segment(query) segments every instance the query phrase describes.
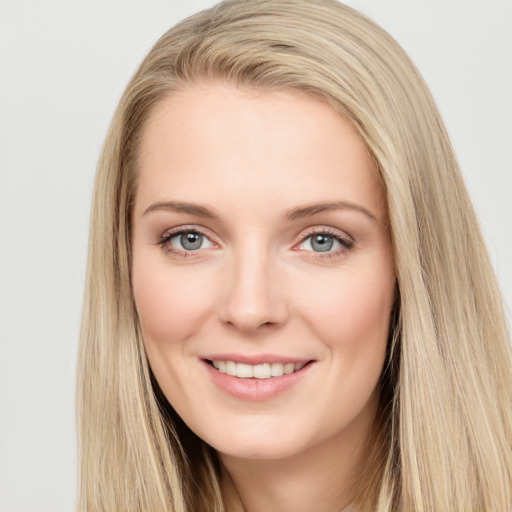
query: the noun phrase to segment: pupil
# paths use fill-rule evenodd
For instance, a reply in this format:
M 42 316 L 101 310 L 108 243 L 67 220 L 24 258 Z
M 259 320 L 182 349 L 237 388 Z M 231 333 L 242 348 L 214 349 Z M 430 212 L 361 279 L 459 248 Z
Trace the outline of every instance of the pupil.
M 333 248 L 334 241 L 332 237 L 327 235 L 318 234 L 313 237 L 312 244 L 313 249 L 318 252 L 326 252 Z
M 185 233 L 181 235 L 180 240 L 181 244 L 185 249 L 190 250 L 195 250 L 200 248 L 202 243 L 202 235 L 198 233 L 189 232 L 191 233 Z

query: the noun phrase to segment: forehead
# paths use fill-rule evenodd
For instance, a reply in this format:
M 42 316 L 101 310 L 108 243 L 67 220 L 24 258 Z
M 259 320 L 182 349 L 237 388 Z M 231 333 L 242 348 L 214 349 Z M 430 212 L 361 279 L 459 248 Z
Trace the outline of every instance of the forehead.
M 298 91 L 241 89 L 227 84 L 213 84 L 201 86 L 191 86 L 179 92 L 170 94 L 153 112 L 143 130 L 138 161 L 139 184 L 135 209 L 143 208 L 148 202 L 167 198 L 211 202 L 212 196 L 221 204 L 231 204 L 237 201 L 243 202 L 247 209 L 252 204 L 256 209 L 276 206 L 293 207 L 295 203 L 343 199 L 362 202 L 375 211 L 377 217 L 385 214 L 383 195 L 367 147 L 352 125 L 327 103 Z

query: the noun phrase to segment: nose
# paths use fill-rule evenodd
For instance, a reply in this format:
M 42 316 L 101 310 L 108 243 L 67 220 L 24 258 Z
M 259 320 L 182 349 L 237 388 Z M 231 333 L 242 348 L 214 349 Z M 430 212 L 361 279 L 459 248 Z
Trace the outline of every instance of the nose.
M 264 255 L 255 251 L 249 253 L 233 255 L 233 263 L 227 270 L 228 276 L 225 281 L 224 296 L 219 307 L 221 321 L 225 324 L 235 328 L 244 333 L 249 334 L 257 332 L 264 328 L 275 328 L 284 324 L 288 314 L 287 302 L 279 275 L 278 265 L 273 261 L 271 255 Z

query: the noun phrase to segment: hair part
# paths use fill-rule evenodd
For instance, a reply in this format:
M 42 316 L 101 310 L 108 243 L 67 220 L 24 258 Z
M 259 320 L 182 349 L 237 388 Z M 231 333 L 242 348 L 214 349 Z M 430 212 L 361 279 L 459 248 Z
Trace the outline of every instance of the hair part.
M 327 102 L 352 123 L 368 147 L 386 194 L 398 285 L 398 298 L 388 350 L 388 362 L 381 379 L 381 413 L 377 421 L 377 434 L 358 501 L 361 510 L 429 512 L 433 510 L 504 512 L 512 501 L 512 470 L 511 353 L 502 302 L 487 252 L 444 125 L 425 83 L 404 51 L 385 31 L 358 12 L 333 0 L 229 0 L 184 20 L 161 37 L 129 83 L 113 119 L 98 166 L 91 220 L 89 255 L 78 370 L 78 412 L 81 471 L 78 510 L 92 512 L 121 510 L 190 512 L 200 510 L 224 512 L 215 453 L 186 427 L 170 406 L 154 381 L 146 358 L 131 289 L 131 215 L 137 184 L 137 155 L 145 122 L 168 95 L 194 84 L 228 82 L 242 88 L 298 90 Z

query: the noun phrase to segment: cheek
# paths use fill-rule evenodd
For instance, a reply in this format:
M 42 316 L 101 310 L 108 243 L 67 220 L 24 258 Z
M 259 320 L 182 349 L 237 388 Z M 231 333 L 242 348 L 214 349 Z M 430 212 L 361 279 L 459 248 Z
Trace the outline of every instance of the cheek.
M 295 292 L 299 300 L 299 307 L 310 324 L 315 330 L 323 333 L 322 338 L 332 340 L 335 345 L 342 344 L 350 345 L 355 343 L 364 344 L 376 339 L 387 338 L 394 293 L 394 277 L 388 276 L 384 279 L 373 279 L 371 275 L 364 275 L 360 274 L 349 275 L 345 274 L 338 279 L 334 278 L 325 283 L 304 283 Z
M 310 397 L 322 408 L 329 411 L 329 419 L 325 421 L 334 429 L 341 424 L 346 424 L 361 414 L 363 410 L 370 411 L 375 405 L 377 385 L 385 362 L 389 334 L 391 313 L 393 304 L 395 283 L 394 274 L 390 273 L 386 279 L 374 278 L 368 273 L 350 275 L 344 274 L 343 279 L 338 282 L 333 281 L 326 287 L 314 294 L 308 302 L 309 307 L 303 316 L 307 321 L 309 328 L 323 344 L 327 352 L 326 381 L 332 383 L 331 394 L 327 393 L 321 397 L 317 395 Z
M 300 291 L 296 288 L 295 293 L 300 294 L 302 315 L 313 335 L 322 342 L 327 351 L 333 378 L 339 385 L 339 396 L 344 399 L 360 397 L 362 402 L 373 392 L 382 371 L 389 337 L 390 321 L 394 297 L 395 280 L 393 270 L 379 274 L 369 269 L 365 272 L 344 272 L 320 286 L 321 282 L 317 281 L 314 288 L 311 283 L 304 283 L 305 288 Z M 311 294 L 312 289 L 317 291 Z
M 193 274 L 190 270 L 184 272 L 179 269 L 171 269 L 166 266 L 162 269 L 146 264 L 143 258 L 134 258 L 133 277 L 134 296 L 137 310 L 146 341 L 152 340 L 156 342 L 170 341 L 179 342 L 193 335 L 195 330 L 202 322 L 204 316 L 208 313 L 211 300 L 209 293 L 209 287 L 204 286 L 204 281 L 198 273 Z

